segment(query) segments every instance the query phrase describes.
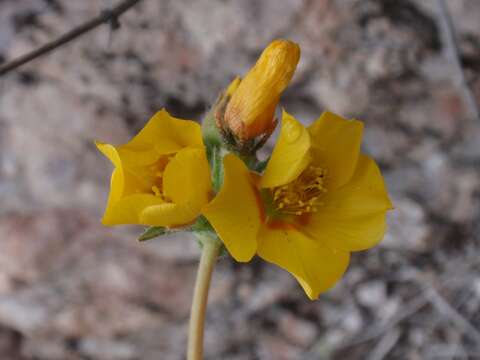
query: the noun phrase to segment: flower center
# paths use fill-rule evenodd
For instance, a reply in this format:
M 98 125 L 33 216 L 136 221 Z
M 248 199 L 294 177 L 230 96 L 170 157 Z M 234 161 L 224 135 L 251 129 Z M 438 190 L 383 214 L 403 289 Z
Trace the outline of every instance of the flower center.
M 172 156 L 166 157 L 168 156 L 162 156 L 159 160 L 149 167 L 149 171 L 152 175 L 153 179 L 152 180 L 151 193 L 156 196 L 167 202 L 169 200 L 163 193 L 163 175 L 165 168 L 170 160 L 171 160 Z
M 307 213 L 316 212 L 321 204 L 319 200 L 320 196 L 327 191 L 325 185 L 326 170 L 319 167 L 309 166 L 296 179 L 289 183 L 272 189 L 273 201 L 274 207 L 276 211 L 282 214 L 299 216 Z

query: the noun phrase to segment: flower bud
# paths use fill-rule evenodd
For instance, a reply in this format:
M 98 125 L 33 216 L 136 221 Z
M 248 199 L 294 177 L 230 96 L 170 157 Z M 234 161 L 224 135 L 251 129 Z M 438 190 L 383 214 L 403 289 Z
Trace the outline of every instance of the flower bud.
M 226 90 L 232 94 L 225 111 L 224 122 L 235 136 L 241 140 L 248 140 L 271 131 L 275 123 L 275 110 L 281 94 L 287 86 L 293 75 L 300 57 L 300 49 L 297 44 L 287 40 L 274 40 L 263 52 L 255 65 L 240 82 L 237 81 Z

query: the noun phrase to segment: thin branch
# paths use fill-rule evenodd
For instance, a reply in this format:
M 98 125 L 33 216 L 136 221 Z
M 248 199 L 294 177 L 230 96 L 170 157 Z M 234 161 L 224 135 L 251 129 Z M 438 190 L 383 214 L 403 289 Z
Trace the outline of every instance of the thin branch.
M 459 49 L 456 41 L 454 28 L 452 19 L 445 0 L 437 0 L 437 4 L 439 11 L 440 21 L 440 25 L 442 29 L 443 37 L 446 48 L 446 53 L 447 55 L 453 63 L 457 70 L 458 82 L 462 88 L 465 101 L 475 119 L 480 120 L 480 111 L 474 95 L 468 83 L 460 60 Z
M 118 20 L 121 15 L 142 0 L 126 0 L 112 8 L 104 11 L 98 16 L 71 30 L 58 38 L 34 50 L 0 66 L 0 76 L 5 74 L 39 57 L 44 55 L 65 44 L 90 31 L 103 24 L 109 24 L 114 29 L 118 28 L 119 24 Z
M 476 344 L 480 344 L 480 331 L 473 325 L 462 315 L 454 308 L 448 302 L 432 285 L 428 290 L 428 297 L 431 302 L 439 312 L 441 314 L 447 317 L 465 334 L 473 340 Z
M 381 360 L 385 359 L 388 354 L 396 344 L 400 338 L 401 334 L 400 329 L 394 329 L 387 331 L 378 344 L 369 355 L 368 358 L 370 360 Z
M 412 316 L 428 303 L 428 298 L 426 294 L 422 292 L 415 297 L 409 302 L 403 305 L 401 310 L 400 310 L 387 322 L 374 327 L 360 335 L 354 340 L 349 341 L 339 345 L 338 348 L 344 348 L 354 346 L 371 340 L 381 336 L 394 327 L 398 324 Z

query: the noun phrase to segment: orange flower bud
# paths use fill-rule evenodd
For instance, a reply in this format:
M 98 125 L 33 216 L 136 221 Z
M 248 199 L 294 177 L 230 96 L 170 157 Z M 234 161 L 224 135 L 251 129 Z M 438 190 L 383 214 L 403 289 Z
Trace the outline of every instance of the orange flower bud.
M 300 48 L 296 43 L 286 40 L 274 40 L 263 52 L 257 62 L 240 83 L 236 82 L 228 88 L 232 94 L 224 115 L 224 121 L 234 135 L 243 140 L 251 139 L 270 131 L 274 123 L 275 110 L 281 94 L 287 86 L 293 75 L 300 57 Z

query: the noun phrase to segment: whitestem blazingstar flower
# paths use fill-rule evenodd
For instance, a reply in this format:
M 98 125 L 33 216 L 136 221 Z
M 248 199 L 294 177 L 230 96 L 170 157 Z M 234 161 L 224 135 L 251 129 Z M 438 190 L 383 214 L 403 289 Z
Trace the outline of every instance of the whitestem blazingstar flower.
M 126 144 L 118 146 L 97 142 L 97 147 L 115 166 L 111 179 L 111 191 L 102 222 L 106 225 L 135 224 L 170 227 L 176 227 L 193 223 L 200 214 L 200 210 L 210 199 L 212 190 L 209 165 L 207 160 L 200 127 L 196 122 L 174 118 L 167 111 L 163 110 L 155 114 L 138 134 Z
M 380 171 L 373 160 L 360 152 L 363 125 L 360 121 L 344 119 L 328 111 L 307 128 L 292 116 L 284 111 L 280 136 L 263 175 L 252 172 L 236 155 L 230 154 L 224 158 L 224 180 L 222 189 L 212 201 L 204 207 L 203 212 L 218 234 L 228 250 L 237 261 L 247 262 L 256 254 L 290 272 L 297 280 L 311 299 L 315 299 L 334 285 L 347 269 L 351 252 L 367 249 L 377 244 L 383 237 L 386 227 L 386 212 L 392 208 Z
M 246 262 L 256 255 L 290 272 L 298 281 L 310 299 L 315 299 L 334 285 L 347 269 L 351 253 L 373 247 L 382 239 L 386 229 L 386 214 L 392 207 L 382 176 L 374 160 L 360 152 L 363 123 L 326 112 L 308 128 L 284 110 L 280 135 L 267 162 L 259 161 L 255 153 L 270 136 L 276 124 L 275 113 L 280 97 L 292 78 L 300 57 L 299 45 L 287 40 L 274 40 L 263 52 L 255 65 L 243 78 L 234 79 L 204 118 L 202 127 L 196 122 L 174 118 L 163 110 L 156 114 L 129 143 L 117 146 L 97 142 L 97 147 L 115 166 L 112 176 L 110 195 L 102 222 L 107 225 L 126 224 L 152 225 L 139 240 L 146 240 L 179 229 L 194 232 L 203 248 L 192 304 L 188 348 L 188 360 L 201 360 L 203 355 L 203 330 L 209 286 L 214 265 L 223 244 L 236 261 Z

